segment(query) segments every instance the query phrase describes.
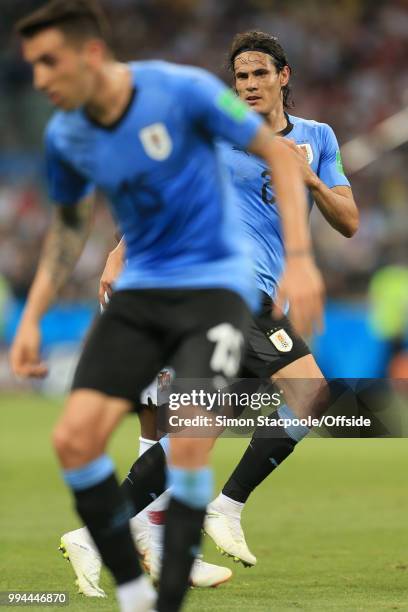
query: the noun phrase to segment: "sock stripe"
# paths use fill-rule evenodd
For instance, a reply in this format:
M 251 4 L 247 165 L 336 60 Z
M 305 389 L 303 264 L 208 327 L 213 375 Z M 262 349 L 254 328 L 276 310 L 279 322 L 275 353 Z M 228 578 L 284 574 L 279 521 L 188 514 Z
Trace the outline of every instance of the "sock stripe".
M 171 489 L 171 496 L 191 508 L 198 509 L 205 508 L 211 499 L 213 488 L 213 477 L 212 470 L 207 467 L 196 469 L 186 469 L 172 466 L 168 466 L 168 484 Z
M 159 444 L 161 445 L 164 452 L 167 458 L 168 458 L 170 451 L 170 441 L 168 435 L 166 435 L 159 440 Z
M 78 468 L 69 469 L 63 470 L 63 477 L 67 485 L 72 489 L 78 491 L 83 490 L 96 485 L 107 478 L 114 473 L 114 465 L 111 459 L 107 455 L 103 455 L 98 458 Z
M 302 440 L 310 431 L 308 427 L 299 424 L 297 425 L 285 425 L 284 429 L 287 435 L 295 441 L 298 442 Z M 287 405 L 284 405 L 277 410 L 278 414 L 281 419 L 295 420 L 295 419 L 299 420 L 298 418 Z

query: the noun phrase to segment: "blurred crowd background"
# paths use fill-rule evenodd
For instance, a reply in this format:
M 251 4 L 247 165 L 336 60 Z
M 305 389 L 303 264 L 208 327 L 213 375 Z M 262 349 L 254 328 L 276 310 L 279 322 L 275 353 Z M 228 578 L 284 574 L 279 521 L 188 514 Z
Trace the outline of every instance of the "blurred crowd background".
M 117 55 L 124 59 L 158 58 L 202 66 L 216 72 L 227 82 L 230 78 L 225 66 L 228 49 L 234 33 L 254 28 L 265 30 L 278 36 L 293 68 L 292 87 L 295 104 L 292 114 L 330 123 L 341 144 L 370 131 L 380 122 L 408 105 L 408 0 L 239 0 L 102 0 L 113 26 Z M 330 348 L 334 369 L 338 364 L 330 330 L 344 328 L 342 339 L 350 344 L 363 332 L 389 342 L 404 336 L 408 312 L 408 282 L 404 292 L 402 277 L 393 275 L 408 267 L 408 148 L 406 144 L 380 158 L 361 172 L 349 175 L 361 216 L 361 229 L 353 239 L 344 239 L 331 230 L 318 212 L 312 214 L 317 255 L 325 277 L 329 297 L 327 335 L 316 342 L 316 351 L 326 345 Z M 19 46 L 12 33 L 13 22 L 28 11 L 44 4 L 44 0 L 1 0 L 0 41 L 0 116 L 1 120 L 0 143 L 0 338 L 9 341 L 33 276 L 50 210 L 43 179 L 42 132 L 51 110 L 46 101 L 32 90 L 30 69 L 22 62 Z M 94 309 L 99 277 L 106 254 L 112 243 L 113 226 L 102 204 L 97 207 L 95 228 L 72 281 L 61 297 L 61 309 L 75 303 Z M 390 285 L 398 285 L 399 325 L 383 326 L 381 297 Z M 377 272 L 385 269 L 391 273 L 377 293 L 372 288 Z M 375 294 L 375 326 L 370 325 L 369 296 Z

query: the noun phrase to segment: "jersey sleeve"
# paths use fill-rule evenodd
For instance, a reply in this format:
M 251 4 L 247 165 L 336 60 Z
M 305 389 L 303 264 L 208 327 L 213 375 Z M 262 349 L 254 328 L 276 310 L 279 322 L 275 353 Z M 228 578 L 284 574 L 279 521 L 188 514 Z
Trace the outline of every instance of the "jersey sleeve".
M 58 205 L 73 205 L 88 195 L 93 189 L 93 185 L 82 176 L 63 159 L 55 144 L 51 130 L 47 130 L 45 138 L 46 171 L 49 196 L 54 203 Z
M 213 136 L 222 138 L 242 148 L 246 148 L 250 143 L 263 123 L 263 119 L 253 111 L 216 77 L 205 71 L 195 70 L 193 75 L 187 79 L 184 91 L 186 98 L 188 115 L 193 121 L 202 126 Z
M 320 179 L 330 188 L 337 186 L 351 186 L 344 172 L 341 155 L 337 139 L 331 127 L 326 124 L 322 124 L 321 137 L 321 156 L 318 171 L 317 173 Z

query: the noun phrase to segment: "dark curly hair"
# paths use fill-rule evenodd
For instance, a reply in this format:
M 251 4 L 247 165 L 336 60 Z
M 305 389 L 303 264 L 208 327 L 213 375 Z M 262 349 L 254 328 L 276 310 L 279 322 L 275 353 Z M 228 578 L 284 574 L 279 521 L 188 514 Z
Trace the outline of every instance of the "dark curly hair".
M 270 56 L 278 72 L 281 72 L 286 65 L 292 74 L 292 70 L 288 61 L 284 50 L 276 37 L 261 31 L 253 30 L 236 34 L 233 39 L 230 52 L 228 58 L 228 68 L 234 75 L 234 62 L 236 57 L 243 52 L 248 51 L 257 51 L 262 52 Z M 286 85 L 282 87 L 283 101 L 284 108 L 289 108 L 294 106 L 290 85 Z

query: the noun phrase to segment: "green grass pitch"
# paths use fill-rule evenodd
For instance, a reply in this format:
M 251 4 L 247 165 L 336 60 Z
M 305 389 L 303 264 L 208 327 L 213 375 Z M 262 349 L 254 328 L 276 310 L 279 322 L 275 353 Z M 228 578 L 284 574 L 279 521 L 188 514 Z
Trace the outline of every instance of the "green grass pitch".
M 216 589 L 190 590 L 186 607 L 188 612 L 226 612 L 345 611 L 408 610 L 408 446 L 405 440 L 326 440 L 314 438 L 303 442 L 288 461 L 254 494 L 244 513 L 244 523 L 250 548 L 258 557 L 257 568 L 245 569 L 218 555 L 212 542 L 205 538 L 204 551 L 207 560 L 231 566 L 234 572 L 232 580 Z M 49 441 L 52 426 L 62 403 L 33 395 L 4 395 L 0 395 L 0 462 L 1 484 L 0 507 L 0 590 L 68 590 L 70 595 L 69 611 L 117 611 L 110 578 L 104 573 L 103 585 L 109 594 L 108 600 L 90 600 L 76 594 L 71 567 L 57 551 L 60 534 L 78 525 L 70 499 L 61 481 Z M 117 463 L 120 476 L 124 475 L 138 448 L 137 418 L 129 417 L 114 437 L 110 450 Z M 214 457 L 218 487 L 222 484 L 247 444 L 247 440 L 219 440 Z M 44 609 L 57 610 L 62 608 L 49 607 Z

